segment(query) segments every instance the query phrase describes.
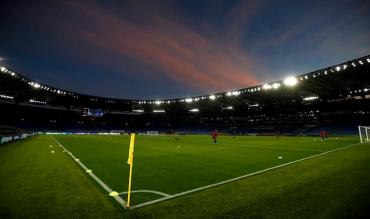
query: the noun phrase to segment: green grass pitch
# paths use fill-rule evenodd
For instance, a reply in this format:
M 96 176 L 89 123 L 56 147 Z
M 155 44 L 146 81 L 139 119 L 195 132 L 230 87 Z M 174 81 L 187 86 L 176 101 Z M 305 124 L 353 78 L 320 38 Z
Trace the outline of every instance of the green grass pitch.
M 0 146 L 0 162 L 1 190 L 0 217 L 42 217 L 75 215 L 79 217 L 175 217 L 179 215 L 187 217 L 201 216 L 270 217 L 300 217 L 345 215 L 341 206 L 347 206 L 353 215 L 354 208 L 359 216 L 370 204 L 370 198 L 363 194 L 370 194 L 370 176 L 366 172 L 370 166 L 370 149 L 367 144 L 358 145 L 239 180 L 130 211 L 125 211 L 78 166 L 57 144 L 51 136 L 38 136 L 30 139 L 6 145 Z M 349 145 L 359 143 L 358 137 L 333 137 L 321 142 L 319 138 L 307 137 L 241 137 L 220 136 L 218 144 L 213 144 L 209 136 L 183 136 L 178 140 L 173 136 L 136 136 L 132 190 L 147 190 L 163 193 L 138 192 L 132 194 L 132 206 L 162 198 L 166 195 L 173 195 L 259 171 Z M 118 192 L 127 192 L 129 168 L 126 163 L 128 155 L 129 136 L 65 135 L 53 136 L 96 175 L 111 188 Z M 126 199 L 124 193 L 121 198 Z

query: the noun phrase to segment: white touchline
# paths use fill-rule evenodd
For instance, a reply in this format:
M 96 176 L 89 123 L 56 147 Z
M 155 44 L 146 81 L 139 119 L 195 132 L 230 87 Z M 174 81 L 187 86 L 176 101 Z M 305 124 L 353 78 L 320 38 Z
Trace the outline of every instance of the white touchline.
M 154 204 L 160 202 L 178 197 L 203 190 L 221 185 L 235 181 L 252 176 L 265 172 L 283 167 L 292 164 L 306 160 L 316 157 L 320 156 L 333 152 L 347 148 L 357 145 L 361 144 L 363 143 L 356 143 L 331 150 L 321 153 L 304 158 L 293 161 L 283 164 L 265 169 L 259 171 L 244 175 L 234 178 L 216 183 L 201 187 L 178 193 L 168 196 L 150 201 L 135 205 L 130 208 L 130 210 L 133 209 L 142 207 Z
M 101 180 L 93 173 L 81 162 L 58 141 L 52 136 L 50 135 L 53 139 L 62 149 L 66 151 L 69 156 L 84 169 L 84 171 L 92 177 L 100 186 L 110 194 L 113 190 Z M 122 206 L 126 209 L 126 202 L 119 196 L 113 196 L 114 199 Z
M 164 197 L 171 196 L 171 195 L 161 192 L 153 190 L 134 190 L 130 192 L 133 193 L 151 193 L 159 195 L 164 196 Z M 122 192 L 118 193 L 121 195 L 122 194 L 126 194 L 129 192 L 125 191 L 127 192 Z

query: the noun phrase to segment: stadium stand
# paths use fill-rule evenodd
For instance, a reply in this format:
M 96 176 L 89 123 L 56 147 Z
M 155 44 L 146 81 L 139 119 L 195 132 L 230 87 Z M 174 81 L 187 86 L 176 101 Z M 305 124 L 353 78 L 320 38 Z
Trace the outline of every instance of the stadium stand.
M 120 99 L 100 97 L 77 93 L 38 83 L 12 70 L 6 66 L 0 66 L 0 103 L 1 111 L 0 118 L 2 127 L 13 127 L 30 131 L 66 131 L 71 132 L 86 131 L 95 132 L 115 130 L 136 131 L 144 132 L 154 130 L 165 132 L 208 133 L 212 130 L 217 129 L 222 133 L 272 135 L 278 132 L 287 135 L 317 135 L 320 130 L 326 130 L 331 134 L 357 134 L 356 128 L 358 124 L 368 124 L 370 120 L 370 78 L 368 73 L 370 68 L 370 55 L 312 72 L 288 78 L 284 80 L 232 91 L 188 98 L 181 98 L 161 100 L 142 100 Z

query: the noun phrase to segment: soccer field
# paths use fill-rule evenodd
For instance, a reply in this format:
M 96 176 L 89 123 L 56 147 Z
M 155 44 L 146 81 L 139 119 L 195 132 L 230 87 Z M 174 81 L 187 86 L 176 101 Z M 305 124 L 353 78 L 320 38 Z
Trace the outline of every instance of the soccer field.
M 136 136 L 132 189 L 134 193 L 132 195 L 131 206 L 138 207 L 151 203 L 155 200 L 163 200 L 189 193 L 205 188 L 212 187 L 224 182 L 262 171 L 329 151 L 358 143 L 360 139 L 353 137 L 333 137 L 321 142 L 319 138 L 311 137 L 283 137 L 279 139 L 275 137 L 239 136 L 235 138 L 228 136 L 220 136 L 218 144 L 213 144 L 209 136 L 184 136 L 177 140 L 174 136 Z M 59 142 L 111 189 L 119 193 L 123 200 L 126 200 L 126 194 L 128 182 L 129 168 L 126 163 L 128 155 L 129 136 L 67 135 L 54 136 L 56 140 L 55 146 Z

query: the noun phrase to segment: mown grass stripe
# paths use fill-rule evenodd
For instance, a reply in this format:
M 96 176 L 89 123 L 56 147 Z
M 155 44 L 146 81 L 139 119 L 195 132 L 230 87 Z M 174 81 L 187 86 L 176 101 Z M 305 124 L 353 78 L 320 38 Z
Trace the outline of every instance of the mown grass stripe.
M 102 188 L 110 194 L 113 190 L 106 184 L 93 173 L 89 171 L 89 169 L 78 159 L 69 151 L 56 139 L 52 136 L 50 137 L 64 150 L 65 150 L 70 157 L 83 168 L 83 170 L 93 178 Z M 126 202 L 119 196 L 114 196 L 113 198 L 122 206 L 126 209 Z
M 227 180 L 212 184 L 206 186 L 200 187 L 186 191 L 175 194 L 165 197 L 147 202 L 132 206 L 130 209 L 135 209 L 154 204 L 160 202 L 164 201 L 178 197 L 192 193 L 207 189 L 225 184 L 245 178 L 263 173 L 269 171 L 273 170 L 290 165 L 296 163 L 306 160 L 310 159 L 330 153 L 340 150 L 341 150 L 358 145 L 364 143 L 356 143 L 331 150 L 304 158 L 293 161 L 283 164 L 272 167 L 258 171 L 248 174 L 237 177 Z

